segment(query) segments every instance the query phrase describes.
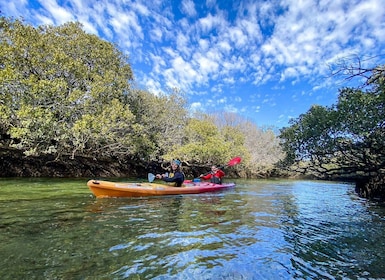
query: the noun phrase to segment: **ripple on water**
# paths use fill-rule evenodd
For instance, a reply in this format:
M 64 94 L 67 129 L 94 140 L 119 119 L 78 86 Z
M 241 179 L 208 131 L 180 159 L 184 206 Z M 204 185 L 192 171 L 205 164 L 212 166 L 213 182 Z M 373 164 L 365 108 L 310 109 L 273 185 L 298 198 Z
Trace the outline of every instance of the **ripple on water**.
M 2 219 L 0 256 L 2 260 L 0 270 L 3 279 L 217 279 L 384 279 L 385 247 L 385 209 L 378 204 L 369 203 L 354 196 L 349 185 L 329 182 L 309 181 L 243 180 L 232 190 L 214 194 L 138 199 L 95 199 L 87 195 L 66 197 L 51 195 L 49 199 L 39 199 L 35 188 L 34 199 L 3 199 L 0 208 Z M 45 186 L 42 195 L 47 196 L 49 186 Z

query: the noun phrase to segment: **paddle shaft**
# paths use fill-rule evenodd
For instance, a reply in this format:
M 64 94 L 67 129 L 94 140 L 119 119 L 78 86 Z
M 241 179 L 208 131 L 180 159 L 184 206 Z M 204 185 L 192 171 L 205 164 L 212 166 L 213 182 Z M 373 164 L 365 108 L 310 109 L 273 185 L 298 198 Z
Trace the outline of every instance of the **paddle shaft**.
M 242 159 L 240 157 L 236 157 L 232 159 L 225 165 L 218 167 L 218 169 L 222 169 L 221 170 L 226 167 L 228 166 L 232 166 L 240 163 Z M 213 171 L 209 171 L 211 172 L 208 172 L 202 175 L 205 176 L 211 173 Z
M 222 170 L 224 168 L 228 166 L 229 165 L 224 165 L 217 168 L 220 169 Z M 208 172 L 202 175 L 205 176 L 209 174 L 213 172 L 211 171 Z

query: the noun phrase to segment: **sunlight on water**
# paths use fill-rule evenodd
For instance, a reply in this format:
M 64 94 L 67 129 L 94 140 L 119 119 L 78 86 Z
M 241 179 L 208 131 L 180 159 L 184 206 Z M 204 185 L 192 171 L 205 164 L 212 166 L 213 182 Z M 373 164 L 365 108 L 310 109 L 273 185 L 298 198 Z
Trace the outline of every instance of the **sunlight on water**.
M 86 180 L 14 179 L 0 179 L 0 212 L 1 216 L 0 237 L 2 241 L 0 249 L 2 279 L 337 279 L 379 279 L 385 277 L 385 207 L 357 198 L 349 184 L 314 181 L 268 181 L 238 180 L 236 188 L 228 191 L 210 194 L 128 199 L 95 199 L 85 185 Z

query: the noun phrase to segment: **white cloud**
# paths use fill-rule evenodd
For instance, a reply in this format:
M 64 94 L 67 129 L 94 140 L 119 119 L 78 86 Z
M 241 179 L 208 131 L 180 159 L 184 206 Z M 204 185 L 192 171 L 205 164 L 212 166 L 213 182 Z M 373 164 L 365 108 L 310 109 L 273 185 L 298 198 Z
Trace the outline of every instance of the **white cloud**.
M 150 11 L 149 11 L 148 7 L 141 3 L 135 2 L 131 4 L 130 4 L 137 12 L 144 16 L 148 16 L 150 15 Z
M 297 70 L 293 67 L 288 67 L 290 68 L 286 68 L 281 75 L 281 81 L 286 80 L 288 78 L 297 77 L 298 75 L 298 74 Z
M 237 27 L 233 27 L 228 29 L 228 33 L 226 34 L 225 35 L 229 37 L 230 41 L 234 44 L 236 48 L 242 49 L 248 42 L 248 38 L 243 32 L 243 30 Z
M 142 27 L 139 22 L 137 16 L 134 12 L 126 12 L 110 11 L 113 12 L 113 18 L 109 21 L 112 26 L 114 30 L 119 36 L 124 36 L 125 38 L 127 33 L 128 33 L 132 36 L 136 36 L 137 38 L 142 39 L 144 38 Z
M 199 102 L 193 102 L 192 104 L 191 102 L 190 109 L 192 111 L 201 111 L 204 109 L 202 109 L 203 107 L 201 103 Z
M 59 5 L 55 0 L 46 0 L 39 3 L 52 15 L 52 16 L 55 20 L 55 23 L 60 24 L 66 23 L 66 22 L 75 20 L 72 14 L 72 13 L 68 11 L 64 8 Z
M 243 101 L 242 100 L 242 97 L 238 96 L 236 96 L 235 98 L 234 96 L 234 101 L 239 102 Z
M 236 113 L 239 111 L 238 108 L 231 104 L 228 104 L 224 106 L 224 110 L 227 112 Z
M 201 51 L 207 51 L 209 49 L 210 45 L 210 44 L 209 40 L 205 39 L 202 39 L 202 38 L 198 40 L 198 44 L 200 52 Z
M 226 54 L 230 54 L 232 50 L 232 48 L 230 44 L 228 44 L 230 43 L 224 40 L 222 40 L 218 42 L 217 46 L 222 53 Z
M 181 4 L 181 8 L 182 12 L 183 12 L 190 17 L 195 17 L 197 15 L 197 11 L 196 13 L 194 2 L 190 0 L 183 0 Z
M 210 12 L 206 17 L 202 18 L 199 19 L 197 23 L 198 27 L 202 30 L 202 35 L 207 34 L 217 28 L 221 30 L 225 29 L 228 25 L 228 24 L 223 18 L 221 14 L 213 16 Z
M 189 52 L 185 50 L 187 49 L 188 51 L 188 46 L 190 42 L 189 41 L 189 37 L 187 36 L 183 33 L 178 33 L 176 37 L 176 46 L 179 51 L 186 53 L 188 53 Z

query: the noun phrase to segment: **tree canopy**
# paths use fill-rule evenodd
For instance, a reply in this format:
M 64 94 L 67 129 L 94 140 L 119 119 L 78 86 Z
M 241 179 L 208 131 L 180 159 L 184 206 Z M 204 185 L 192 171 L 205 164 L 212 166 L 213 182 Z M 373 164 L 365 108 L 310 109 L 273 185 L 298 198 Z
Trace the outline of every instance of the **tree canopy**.
M 100 39 L 94 35 L 86 34 L 78 23 L 69 23 L 59 27 L 43 26 L 35 28 L 18 21 L 12 21 L 2 18 L 0 22 L 1 28 L 1 43 L 0 58 L 2 62 L 0 75 L 1 93 L 0 115 L 3 133 L 8 133 L 14 141 L 13 145 L 25 150 L 27 154 L 36 154 L 54 151 L 58 153 L 81 151 L 95 151 L 99 152 L 117 148 L 121 150 L 130 149 L 131 144 L 125 133 L 129 130 L 134 118 L 127 105 L 123 104 L 123 96 L 131 89 L 128 81 L 133 79 L 131 68 L 126 62 L 126 57 L 111 44 Z

